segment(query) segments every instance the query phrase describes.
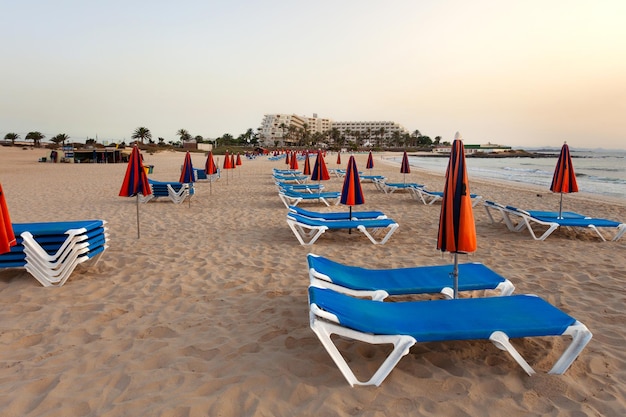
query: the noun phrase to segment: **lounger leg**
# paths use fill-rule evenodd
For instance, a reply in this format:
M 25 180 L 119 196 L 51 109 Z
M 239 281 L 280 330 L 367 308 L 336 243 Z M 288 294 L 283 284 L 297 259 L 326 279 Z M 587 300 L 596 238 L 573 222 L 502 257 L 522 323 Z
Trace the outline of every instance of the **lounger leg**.
M 626 222 L 625 224 L 621 224 L 616 228 L 618 229 L 617 233 L 613 239 L 611 240 L 615 241 L 619 240 L 626 232 Z
M 320 320 L 313 314 L 311 314 L 311 327 L 335 363 L 351 386 L 358 385 L 374 385 L 379 386 L 397 364 L 403 356 L 409 352 L 410 347 L 414 345 L 416 341 L 413 337 L 404 335 L 392 336 L 374 335 L 362 333 Z M 371 344 L 394 344 L 393 350 L 370 379 L 366 381 L 359 381 L 331 339 L 331 334 L 335 334 Z
M 399 225 L 395 223 L 388 226 L 387 229 L 389 229 L 385 236 L 379 242 L 372 236 L 384 228 L 379 228 L 373 229 L 371 233 L 362 225 L 357 226 L 357 229 L 366 235 L 373 244 L 385 244 L 398 227 Z
M 573 340 L 549 372 L 551 374 L 563 374 L 569 367 L 579 354 L 585 347 L 592 337 L 592 333 L 588 330 L 586 326 L 577 321 L 577 322 L 568 328 L 563 334 L 572 336 Z
M 309 231 L 305 230 L 302 225 L 290 220 L 287 220 L 287 223 L 298 240 L 301 245 L 312 245 L 328 228 L 324 226 L 320 227 L 314 227 L 309 229 Z M 307 238 L 307 241 L 303 240 Z
M 521 367 L 525 370 L 527 374 L 532 376 L 535 372 L 532 368 L 513 346 L 510 342 L 508 337 L 505 333 L 500 331 L 497 331 L 492 333 L 489 339 L 497 347 L 502 350 L 506 350 Z

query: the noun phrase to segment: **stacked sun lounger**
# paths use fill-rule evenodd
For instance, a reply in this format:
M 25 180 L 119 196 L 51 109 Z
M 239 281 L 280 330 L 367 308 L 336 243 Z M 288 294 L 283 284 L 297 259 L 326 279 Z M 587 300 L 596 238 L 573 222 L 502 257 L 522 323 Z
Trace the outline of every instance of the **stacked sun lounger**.
M 166 198 L 177 204 L 181 204 L 186 198 L 190 198 L 195 194 L 195 189 L 192 183 L 168 182 L 157 181 L 150 179 L 148 179 L 153 194 L 146 196 L 139 194 L 139 200 L 145 204 L 153 199 Z
M 44 286 L 62 286 L 70 276 L 78 264 L 99 257 L 107 247 L 108 237 L 104 220 L 86 220 L 82 221 L 39 223 L 17 223 L 12 225 L 17 241 L 17 245 L 11 248 L 10 252 L 0 255 L 0 268 L 24 268 Z
M 535 374 L 534 370 L 510 342 L 509 338 L 557 336 L 569 336 L 573 339 L 549 372 L 553 374 L 562 374 L 567 370 L 593 336 L 585 325 L 539 297 L 531 295 L 510 295 L 514 288 L 508 281 L 481 264 L 460 264 L 469 289 L 492 289 L 500 287 L 502 297 L 444 299 L 440 300 L 383 302 L 388 295 L 407 295 L 442 291 L 450 280 L 442 271 L 451 266 L 419 267 L 399 269 L 375 270 L 343 265 L 309 253 L 309 274 L 311 281 L 309 288 L 310 326 L 350 385 L 380 385 L 411 347 L 418 342 L 441 342 L 461 340 L 489 340 L 502 350 L 506 350 L 528 375 Z M 369 379 L 358 379 L 334 342 L 333 334 L 370 344 L 393 344 L 393 350 Z
M 560 227 L 571 228 L 582 228 L 594 231 L 605 242 L 607 238 L 599 229 L 614 230 L 613 238 L 607 237 L 613 241 L 618 241 L 626 232 L 626 223 L 600 218 L 596 218 L 573 212 L 562 212 L 562 213 L 547 211 L 527 210 L 523 210 L 513 206 L 507 206 L 488 200 L 483 203 L 491 223 L 497 223 L 490 211 L 494 210 L 502 215 L 502 220 L 510 231 L 519 232 L 526 228 L 535 240 L 544 240 Z M 544 227 L 542 232 L 535 230 L 535 226 Z

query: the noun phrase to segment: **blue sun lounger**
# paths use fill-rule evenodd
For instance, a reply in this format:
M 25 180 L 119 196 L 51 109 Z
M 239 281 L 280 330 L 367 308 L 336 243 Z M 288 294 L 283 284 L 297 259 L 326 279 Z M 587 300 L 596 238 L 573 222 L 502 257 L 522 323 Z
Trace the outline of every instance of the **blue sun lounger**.
M 299 184 L 289 183 L 278 181 L 277 180 L 276 184 L 279 190 L 285 190 L 292 191 L 301 192 L 305 191 L 311 193 L 320 191 L 324 189 L 324 184 L 314 183 L 309 183 Z
M 529 231 L 534 240 L 544 240 L 560 227 L 573 228 L 585 228 L 593 230 L 604 242 L 608 239 L 601 233 L 600 229 L 614 229 L 615 233 L 610 240 L 615 241 L 619 240 L 626 232 L 626 223 L 622 223 L 606 219 L 589 217 L 578 213 L 570 212 L 563 212 L 560 217 L 558 212 L 544 211 L 527 211 L 511 206 L 506 206 L 490 201 L 485 201 L 484 205 L 491 222 L 496 223 L 490 211 L 493 209 L 499 212 L 502 216 L 502 220 L 510 231 L 519 232 L 525 228 Z M 545 229 L 541 234 L 532 227 L 537 225 Z
M 340 192 L 327 192 L 319 191 L 311 193 L 309 192 L 301 192 L 292 190 L 282 189 L 278 194 L 281 200 L 288 209 L 291 206 L 297 206 L 299 203 L 304 201 L 309 202 L 321 202 L 330 207 L 330 202 L 334 201 L 334 205 L 338 204 L 341 194 Z
M 352 211 L 352 218 L 349 211 L 339 212 L 320 212 L 307 210 L 296 206 L 289 206 L 288 208 L 290 212 L 306 217 L 323 221 L 351 220 L 368 219 L 384 219 L 388 217 L 383 212 L 377 211 Z
M 287 214 L 287 223 L 302 246 L 303 245 L 312 245 L 324 233 L 328 230 L 344 230 L 355 229 L 367 236 L 370 241 L 374 244 L 385 244 L 398 227 L 399 225 L 391 219 L 373 219 L 343 220 L 329 221 L 309 218 L 292 212 Z
M 421 201 L 426 205 L 431 205 L 443 199 L 444 192 L 426 190 L 425 188 L 413 187 L 408 190 L 416 200 Z M 472 206 L 475 206 L 483 197 L 476 194 L 469 194 L 472 202 Z
M 422 184 L 414 183 L 394 183 L 386 182 L 383 180 L 375 180 L 374 183 L 379 190 L 387 194 L 391 194 L 397 191 L 409 191 L 413 188 L 420 188 L 424 186 Z
M 448 298 L 453 298 L 453 282 L 451 276 L 453 265 L 425 266 L 388 269 L 371 269 L 341 264 L 324 257 L 309 253 L 307 257 L 311 284 L 322 287 L 328 288 L 354 296 L 371 298 L 377 301 L 381 301 L 390 296 L 417 294 L 426 294 L 441 293 Z M 464 263 L 458 265 L 459 277 L 459 291 L 492 290 L 498 291 L 500 296 L 507 296 L 514 292 L 515 287 L 510 281 L 481 263 Z
M 463 340 L 491 340 L 499 349 L 506 350 L 528 375 L 535 374 L 533 369 L 510 342 L 509 338 L 556 336 L 570 335 L 573 340 L 548 373 L 561 374 L 567 370 L 592 337 L 591 332 L 580 322 L 537 296 L 527 295 L 513 295 L 506 297 L 466 298 L 447 300 L 392 302 L 383 302 L 349 296 L 329 289 L 309 286 L 310 326 L 350 385 L 380 385 L 410 348 L 418 342 L 439 342 Z M 393 350 L 369 380 L 363 382 L 357 378 L 331 338 L 333 334 L 370 344 L 393 344 Z

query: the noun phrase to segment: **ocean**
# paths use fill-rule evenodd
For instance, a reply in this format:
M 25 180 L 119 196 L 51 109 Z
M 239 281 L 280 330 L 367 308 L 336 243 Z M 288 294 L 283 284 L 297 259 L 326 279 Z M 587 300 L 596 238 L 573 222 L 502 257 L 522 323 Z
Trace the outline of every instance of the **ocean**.
M 626 201 L 626 150 L 613 150 L 591 149 L 577 150 L 570 148 L 572 162 L 580 192 L 608 196 Z M 532 184 L 549 189 L 560 149 L 533 149 L 523 148 L 529 152 L 554 154 L 554 157 L 531 158 L 526 157 L 512 158 L 466 158 L 468 173 L 471 182 L 472 177 L 501 180 L 518 183 Z M 436 172 L 445 173 L 449 158 L 435 157 L 418 157 L 414 156 L 409 158 L 410 165 Z

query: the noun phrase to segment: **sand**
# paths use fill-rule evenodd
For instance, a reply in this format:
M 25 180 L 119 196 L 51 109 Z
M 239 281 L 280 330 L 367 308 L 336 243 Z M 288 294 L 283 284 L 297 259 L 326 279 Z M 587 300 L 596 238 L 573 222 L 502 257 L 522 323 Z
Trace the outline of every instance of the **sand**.
M 603 242 L 590 233 L 557 232 L 543 242 L 533 241 L 528 233 L 509 233 L 502 224 L 490 224 L 482 206 L 475 207 L 478 251 L 460 260 L 482 262 L 514 282 L 517 293 L 536 293 L 586 324 L 595 336 L 564 376 L 546 374 L 566 344 L 563 338 L 513 340 L 515 345 L 539 374 L 529 377 L 507 354 L 486 341 L 416 344 L 379 387 L 350 387 L 311 330 L 308 321 L 306 254 L 312 252 L 349 264 L 378 268 L 451 263 L 451 257 L 435 250 L 440 205 L 425 206 L 404 193 L 382 194 L 371 184 L 362 184 L 367 204 L 357 209 L 382 210 L 401 225 L 386 245 L 373 245 L 361 233 L 327 232 L 312 247 L 300 246 L 284 221 L 286 212 L 271 178 L 272 167 L 285 168 L 285 164 L 264 159 L 249 160 L 214 184 L 199 183 L 191 205 L 157 201 L 140 205 L 141 239 L 136 237 L 135 199 L 118 197 L 126 164 L 53 164 L 36 162 L 46 151 L 0 147 L 0 177 L 14 223 L 98 218 L 107 220 L 111 245 L 97 264 L 83 264 L 61 288 L 44 288 L 24 270 L 0 270 L 0 408 L 2 416 L 337 416 L 618 416 L 626 410 L 626 352 L 624 345 L 626 258 L 626 237 L 619 242 Z M 487 199 L 523 207 L 555 210 L 559 197 L 546 190 L 471 179 L 471 191 Z M 626 221 L 626 204 L 574 193 L 565 197 L 566 209 Z M 386 353 L 386 348 L 341 341 L 342 349 L 358 372 L 372 371 Z M 184 155 L 173 151 L 144 156 L 147 164 L 154 165 L 153 179 L 177 181 Z M 390 154 L 377 154 L 373 174 L 384 174 L 392 181 L 403 181 L 398 165 L 382 160 Z M 406 179 L 442 190 L 443 177 L 414 169 Z M 335 178 L 326 183 L 327 190 L 341 190 L 341 180 Z M 201 154 L 192 154 L 195 167 L 204 165 L 205 157 Z M 356 155 L 359 168 L 364 169 L 367 155 Z M 337 167 L 334 156 L 327 158 L 329 168 Z

